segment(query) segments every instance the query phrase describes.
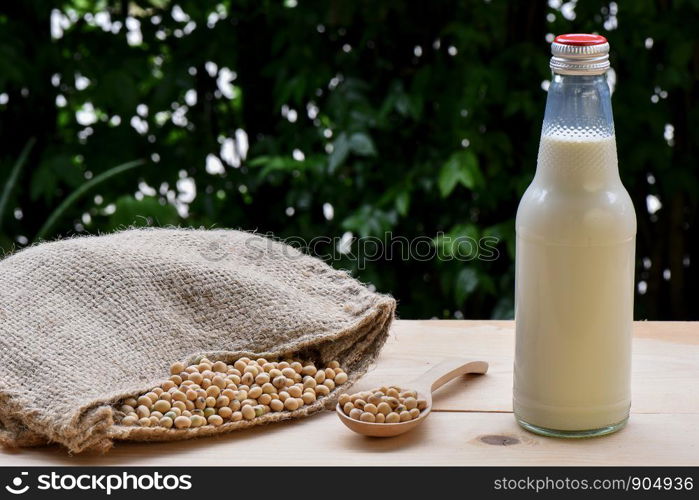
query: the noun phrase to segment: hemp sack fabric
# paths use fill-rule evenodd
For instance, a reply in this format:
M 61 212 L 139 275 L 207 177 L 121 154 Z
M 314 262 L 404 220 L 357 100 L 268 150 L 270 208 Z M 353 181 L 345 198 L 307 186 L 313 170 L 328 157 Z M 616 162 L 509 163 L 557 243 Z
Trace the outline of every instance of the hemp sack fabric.
M 204 436 L 310 414 L 331 406 L 342 391 L 364 374 L 386 340 L 395 309 L 395 299 L 372 292 L 350 276 L 287 245 L 254 234 L 232 230 L 134 229 L 108 235 L 75 238 L 32 246 L 0 261 L 0 445 L 15 447 L 60 443 L 73 452 L 110 449 L 114 440 L 164 441 Z M 167 380 L 171 363 L 179 361 L 190 363 L 202 355 L 214 360 L 231 361 L 243 356 L 280 357 L 293 354 L 323 364 L 337 358 L 350 377 L 348 381 L 314 403 L 292 412 L 269 413 L 257 419 L 184 430 L 116 425 L 112 405 L 126 397 L 141 394 Z

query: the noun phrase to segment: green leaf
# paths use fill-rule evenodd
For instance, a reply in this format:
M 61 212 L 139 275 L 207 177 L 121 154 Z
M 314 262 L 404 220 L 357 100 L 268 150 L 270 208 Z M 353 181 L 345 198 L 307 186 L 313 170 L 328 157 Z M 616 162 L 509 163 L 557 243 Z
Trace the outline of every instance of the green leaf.
M 475 258 L 478 253 L 479 230 L 477 226 L 473 224 L 455 225 L 447 234 L 440 235 L 433 240 L 438 251 L 438 255 L 443 259 L 448 259 L 452 258 L 463 259 L 470 257 Z
M 462 305 L 468 297 L 477 287 L 479 283 L 479 278 L 476 270 L 472 267 L 466 267 L 457 274 L 455 282 L 455 297 L 458 304 Z
M 328 169 L 331 174 L 335 172 L 337 168 L 343 164 L 347 158 L 350 151 L 350 145 L 346 134 L 342 132 L 333 143 L 333 150 L 328 159 Z
M 392 211 L 387 212 L 364 204 L 357 212 L 343 220 L 342 227 L 345 230 L 352 231 L 356 233 L 361 237 L 375 236 L 382 237 L 396 224 L 396 213 Z
M 505 319 L 509 320 L 514 318 L 514 301 L 511 294 L 500 299 L 495 306 L 492 314 L 491 319 Z
M 515 245 L 516 245 L 514 220 L 511 220 L 493 225 L 484 229 L 483 234 L 484 237 L 492 237 L 497 238 L 498 244 L 504 242 L 506 246 L 508 254 L 511 258 L 515 258 Z
M 390 94 L 389 93 L 390 102 L 398 113 L 404 117 L 410 117 L 416 120 L 418 120 L 421 116 L 424 104 L 424 100 L 422 94 L 419 92 L 406 93 L 402 84 L 399 82 L 394 84 Z
M 155 197 L 145 197 L 139 201 L 129 194 L 121 197 L 115 202 L 116 210 L 110 217 L 107 226 L 109 230 L 114 231 L 125 227 L 162 226 L 176 224 L 180 221 L 176 208 L 168 203 L 162 203 L 160 199 Z
M 295 160 L 289 156 L 259 156 L 249 161 L 247 166 L 254 167 L 263 167 L 258 176 L 260 179 L 264 179 L 269 174 L 275 171 L 284 171 L 289 172 L 305 166 L 305 163 Z
M 484 180 L 479 168 L 477 158 L 473 152 L 469 150 L 454 152 L 442 167 L 439 174 L 438 183 L 441 196 L 445 198 L 450 195 L 457 185 L 460 184 L 469 189 L 474 189 L 483 185 Z
M 70 155 L 63 153 L 56 153 L 49 150 L 43 154 L 43 159 L 32 177 L 30 193 L 31 198 L 34 202 L 42 196 L 46 201 L 51 201 L 55 195 L 57 187 L 64 185 L 71 187 L 78 187 L 84 180 L 82 170 L 73 161 Z
M 349 147 L 352 152 L 360 156 L 372 156 L 376 154 L 375 146 L 371 138 L 367 134 L 360 132 L 358 132 L 351 135 L 349 141 Z
M 2 227 L 2 223 L 4 219 L 4 213 L 11 193 L 15 185 L 16 185 L 19 174 L 27 159 L 36 141 L 33 137 L 28 140 L 12 168 L 9 176 L 5 182 L 3 190 L 0 196 L 0 228 Z
M 410 204 L 410 193 L 407 191 L 402 191 L 395 197 L 395 203 L 396 209 L 401 216 L 405 217 L 408 212 Z
M 483 291 L 491 295 L 496 295 L 496 286 L 495 282 L 490 275 L 483 273 L 478 273 L 479 288 Z
M 411 105 L 409 97 L 404 93 L 401 92 L 396 96 L 395 101 L 395 107 L 399 114 L 406 116 L 410 114 L 410 109 Z

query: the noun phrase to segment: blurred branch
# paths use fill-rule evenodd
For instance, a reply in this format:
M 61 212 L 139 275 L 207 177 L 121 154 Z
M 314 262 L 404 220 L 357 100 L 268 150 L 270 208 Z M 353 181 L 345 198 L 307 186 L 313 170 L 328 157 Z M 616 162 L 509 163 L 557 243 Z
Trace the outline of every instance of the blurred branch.
M 19 174 L 27 159 L 36 141 L 35 137 L 31 137 L 27 142 L 16 161 L 5 184 L 2 194 L 0 197 L 0 229 L 2 228 L 2 224 L 4 219 L 5 211 L 7 205 L 12 191 L 17 181 Z
M 52 228 L 56 222 L 65 212 L 68 208 L 91 189 L 109 179 L 124 172 L 144 164 L 144 160 L 140 159 L 121 164 L 110 169 L 104 172 L 83 184 L 71 193 L 50 215 L 46 221 L 37 233 L 34 239 L 36 241 L 43 239 Z

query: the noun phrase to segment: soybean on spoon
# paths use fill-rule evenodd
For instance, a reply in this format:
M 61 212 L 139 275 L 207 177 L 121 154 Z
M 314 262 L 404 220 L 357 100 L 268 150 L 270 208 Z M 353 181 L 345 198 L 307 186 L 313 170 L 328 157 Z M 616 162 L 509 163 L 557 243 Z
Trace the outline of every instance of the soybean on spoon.
M 425 420 L 432 410 L 432 393 L 454 378 L 467 374 L 485 374 L 488 369 L 488 363 L 483 361 L 469 361 L 459 358 L 450 358 L 441 362 L 419 377 L 406 385 L 404 389 L 411 389 L 416 391 L 419 398 L 425 399 L 427 405 L 417 418 L 403 422 L 395 423 L 373 423 L 359 421 L 351 418 L 344 413 L 339 403 L 336 407 L 336 411 L 341 421 L 351 430 L 362 435 L 377 437 L 390 437 L 400 435 L 413 429 Z

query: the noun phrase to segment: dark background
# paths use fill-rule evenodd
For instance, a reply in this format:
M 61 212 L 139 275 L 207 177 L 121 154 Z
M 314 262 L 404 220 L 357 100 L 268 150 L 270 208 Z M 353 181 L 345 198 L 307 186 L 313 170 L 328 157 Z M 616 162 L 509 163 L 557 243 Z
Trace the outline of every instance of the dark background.
M 386 232 L 408 238 L 427 237 L 443 255 L 452 250 L 438 235 L 500 238 L 500 257 L 493 262 L 473 261 L 397 259 L 367 262 L 365 269 L 347 256 L 332 263 L 398 298 L 402 318 L 507 318 L 513 315 L 514 221 L 518 200 L 533 176 L 549 71 L 549 45 L 554 33 L 598 32 L 610 39 L 614 109 L 622 178 L 635 203 L 638 219 L 636 319 L 698 319 L 697 204 L 696 148 L 698 143 L 699 1 L 558 2 L 454 1 L 417 2 L 352 0 L 315 1 L 51 1 L 25 0 L 0 5 L 0 245 L 6 253 L 41 240 L 77 234 L 107 232 L 132 225 L 170 225 L 244 228 L 283 237 L 385 237 Z

